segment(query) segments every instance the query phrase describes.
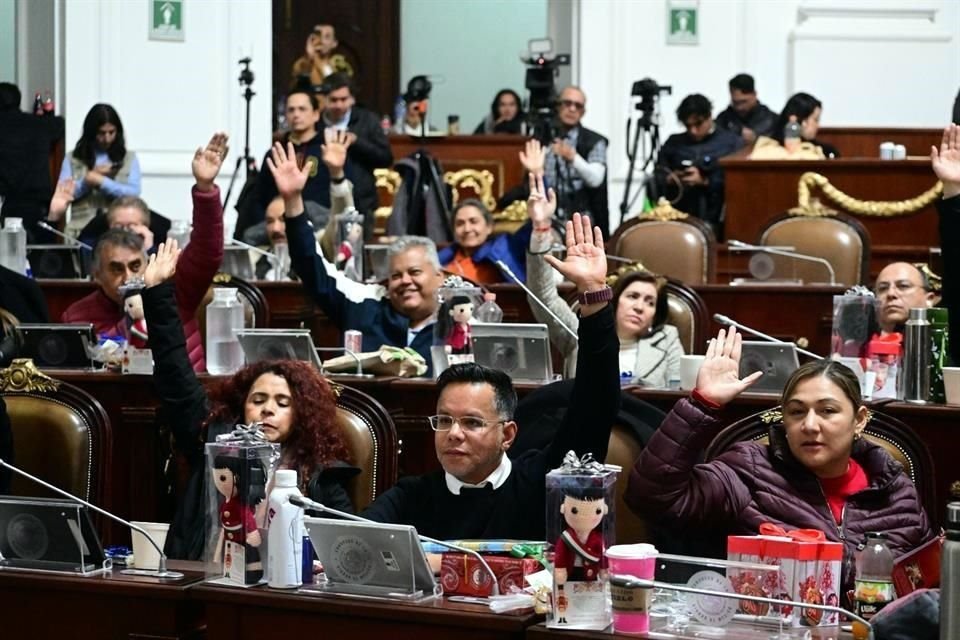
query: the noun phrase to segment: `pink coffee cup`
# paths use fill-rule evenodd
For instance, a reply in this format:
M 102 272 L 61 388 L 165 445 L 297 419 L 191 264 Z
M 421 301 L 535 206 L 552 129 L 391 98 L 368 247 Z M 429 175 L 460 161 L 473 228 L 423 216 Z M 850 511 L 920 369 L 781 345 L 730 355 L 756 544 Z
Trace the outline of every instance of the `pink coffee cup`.
M 611 584 L 611 592 L 613 608 L 613 631 L 620 633 L 647 633 L 649 629 L 649 612 L 652 594 L 652 589 L 619 587 Z M 628 575 L 643 579 L 654 579 L 657 550 L 652 544 L 631 544 L 629 545 L 616 545 L 608 548 L 605 553 L 608 565 L 608 570 L 611 575 Z

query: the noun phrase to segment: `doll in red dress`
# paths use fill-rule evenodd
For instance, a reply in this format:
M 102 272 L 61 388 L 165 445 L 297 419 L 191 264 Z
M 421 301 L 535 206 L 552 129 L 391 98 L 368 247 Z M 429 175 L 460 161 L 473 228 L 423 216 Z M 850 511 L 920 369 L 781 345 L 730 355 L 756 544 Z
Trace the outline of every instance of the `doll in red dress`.
M 215 458 L 213 468 L 213 483 L 224 499 L 217 509 L 221 526 L 214 557 L 224 559 L 224 574 L 230 574 L 227 558 L 236 563 L 241 556 L 245 562 L 244 577 L 245 585 L 260 582 L 263 574 L 259 550 L 262 542 L 255 516 L 256 505 L 264 499 L 265 473 L 259 461 L 246 461 L 232 456 L 220 455 Z

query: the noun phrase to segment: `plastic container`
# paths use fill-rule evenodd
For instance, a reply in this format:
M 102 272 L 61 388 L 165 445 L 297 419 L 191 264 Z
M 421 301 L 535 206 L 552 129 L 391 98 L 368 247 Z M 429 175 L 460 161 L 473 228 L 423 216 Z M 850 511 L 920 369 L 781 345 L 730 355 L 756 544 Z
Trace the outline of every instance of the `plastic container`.
M 960 502 L 950 502 L 947 507 L 947 515 L 945 523 L 946 537 L 941 551 L 940 614 L 940 640 L 954 640 L 960 637 Z
M 9 269 L 19 274 L 27 274 L 26 240 L 26 232 L 23 226 L 21 218 L 11 218 L 6 219 L 3 227 L 0 231 L 0 264 Z
M 303 509 L 288 502 L 290 497 L 303 497 L 297 486 L 297 471 L 282 468 L 276 472 L 274 478 L 275 485 L 270 494 L 268 505 L 267 543 L 268 549 L 268 584 L 271 588 L 286 589 L 299 588 L 302 584 L 303 556 Z
M 855 612 L 868 621 L 885 606 L 896 598 L 892 577 L 894 557 L 886 543 L 886 534 L 870 531 L 866 535 L 865 545 L 856 558 L 856 574 L 854 598 Z
M 175 220 L 171 222 L 171 227 L 167 234 L 167 240 L 176 239 L 181 250 L 185 248 L 189 243 L 191 235 L 191 228 L 189 223 L 184 220 Z
M 501 323 L 503 318 L 503 310 L 496 302 L 496 293 L 488 292 L 483 294 L 484 301 L 475 311 L 474 316 L 478 322 L 487 323 Z
M 783 135 L 784 133 L 783 145 L 786 150 L 791 153 L 799 149 L 801 142 L 801 127 L 797 120 L 796 116 L 790 116 L 788 123 L 785 125 Z
M 215 288 L 213 301 L 206 308 L 206 360 L 208 372 L 213 375 L 229 375 L 240 369 L 244 363 L 244 357 L 236 332 L 244 327 L 244 316 L 243 307 L 237 296 L 237 288 Z

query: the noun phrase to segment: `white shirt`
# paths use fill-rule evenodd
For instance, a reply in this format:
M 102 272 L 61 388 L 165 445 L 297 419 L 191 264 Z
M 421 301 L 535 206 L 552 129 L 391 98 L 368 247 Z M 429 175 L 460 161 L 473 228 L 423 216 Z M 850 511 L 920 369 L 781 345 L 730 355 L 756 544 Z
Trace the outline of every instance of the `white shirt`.
M 330 127 L 336 130 L 347 130 L 350 119 L 352 109 L 347 111 L 344 115 L 343 119 L 338 122 L 331 122 L 327 117 L 326 112 L 324 113 L 323 118 L 325 124 Z
M 500 464 L 490 475 L 478 484 L 472 484 L 463 482 L 451 474 L 445 471 L 445 479 L 448 490 L 455 495 L 460 495 L 460 491 L 462 487 L 473 488 L 481 488 L 487 485 L 492 485 L 493 489 L 498 489 L 505 483 L 511 472 L 512 468 L 512 462 L 504 451 L 501 455 Z

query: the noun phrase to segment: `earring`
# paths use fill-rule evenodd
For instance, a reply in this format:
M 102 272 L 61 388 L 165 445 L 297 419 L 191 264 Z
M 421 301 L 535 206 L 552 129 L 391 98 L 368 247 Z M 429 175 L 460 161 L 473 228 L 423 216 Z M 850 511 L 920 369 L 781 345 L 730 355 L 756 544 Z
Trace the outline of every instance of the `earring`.
M 854 441 L 858 441 L 858 440 L 862 439 L 862 432 L 858 431 L 854 433 Z

